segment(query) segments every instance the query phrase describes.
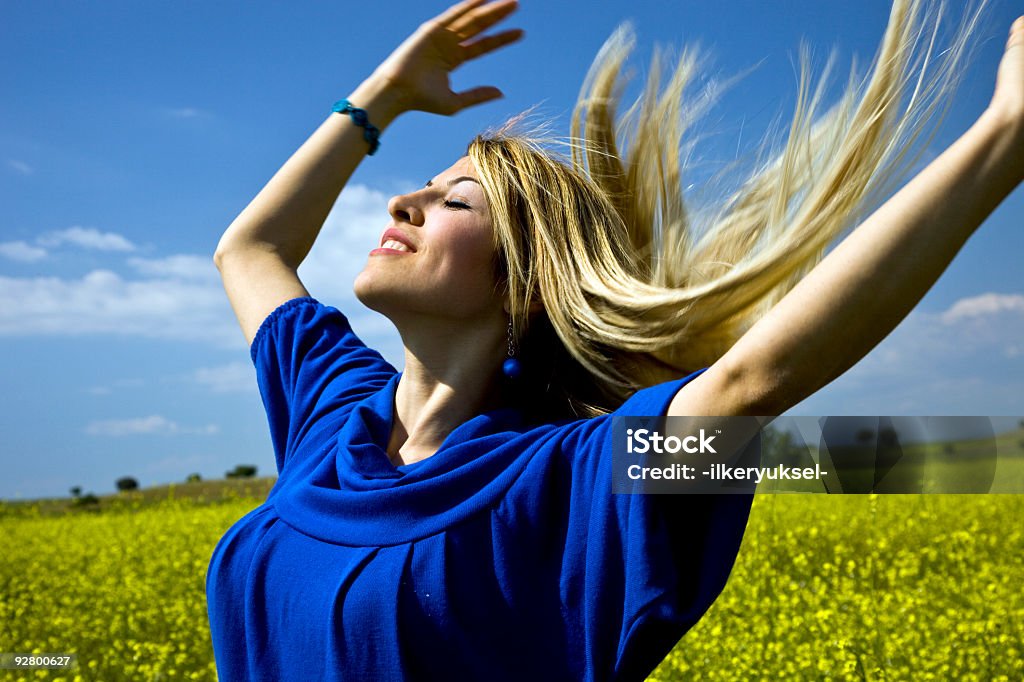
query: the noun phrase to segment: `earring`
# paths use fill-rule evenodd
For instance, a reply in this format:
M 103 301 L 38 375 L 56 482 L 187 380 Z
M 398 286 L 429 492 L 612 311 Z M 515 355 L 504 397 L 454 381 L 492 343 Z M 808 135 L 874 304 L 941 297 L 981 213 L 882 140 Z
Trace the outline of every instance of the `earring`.
M 519 378 L 522 372 L 522 363 L 516 358 L 517 350 L 514 340 L 512 322 L 511 317 L 509 319 L 507 335 L 508 341 L 508 357 L 504 362 L 502 368 L 503 374 L 511 380 L 515 380 Z

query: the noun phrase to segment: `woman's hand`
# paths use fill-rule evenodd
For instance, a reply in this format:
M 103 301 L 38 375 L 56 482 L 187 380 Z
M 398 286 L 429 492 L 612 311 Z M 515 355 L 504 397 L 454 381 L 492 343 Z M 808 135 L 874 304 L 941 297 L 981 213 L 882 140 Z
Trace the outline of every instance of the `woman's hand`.
M 502 97 L 499 88 L 491 86 L 478 87 L 457 93 L 452 91 L 449 82 L 449 73 L 465 62 L 484 55 L 521 38 L 524 33 L 518 29 L 506 30 L 495 34 L 483 36 L 479 35 L 513 12 L 518 6 L 516 0 L 489 2 L 485 0 L 467 0 L 453 6 L 435 18 L 424 23 L 377 68 L 373 76 L 386 82 L 400 111 L 416 110 L 446 115 L 451 115 L 465 108 Z
M 1020 131 L 1021 136 L 1024 136 L 1024 17 L 1020 17 L 1012 24 L 1009 37 L 1004 54 L 998 68 L 994 94 L 989 108 Z

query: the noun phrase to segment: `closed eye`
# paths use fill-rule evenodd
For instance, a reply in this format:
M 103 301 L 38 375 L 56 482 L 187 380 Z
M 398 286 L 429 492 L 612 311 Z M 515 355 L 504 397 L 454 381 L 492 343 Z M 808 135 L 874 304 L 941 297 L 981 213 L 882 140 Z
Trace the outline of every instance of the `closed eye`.
M 451 209 L 468 209 L 471 207 L 469 205 L 459 201 L 446 200 L 444 203 L 444 206 Z

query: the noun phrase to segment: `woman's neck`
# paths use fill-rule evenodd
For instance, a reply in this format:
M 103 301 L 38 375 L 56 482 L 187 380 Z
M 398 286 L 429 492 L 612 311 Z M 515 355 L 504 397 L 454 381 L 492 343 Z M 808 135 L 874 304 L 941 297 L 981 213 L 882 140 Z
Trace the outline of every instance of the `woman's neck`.
M 439 333 L 429 336 L 422 331 L 414 337 L 403 333 L 405 345 L 405 367 L 395 393 L 394 417 L 388 445 L 388 454 L 394 464 L 399 465 L 419 461 L 433 455 L 453 430 L 476 415 L 501 407 L 498 386 L 504 338 L 492 327 L 468 334 L 463 329 L 458 337 L 453 337 L 449 326 Z

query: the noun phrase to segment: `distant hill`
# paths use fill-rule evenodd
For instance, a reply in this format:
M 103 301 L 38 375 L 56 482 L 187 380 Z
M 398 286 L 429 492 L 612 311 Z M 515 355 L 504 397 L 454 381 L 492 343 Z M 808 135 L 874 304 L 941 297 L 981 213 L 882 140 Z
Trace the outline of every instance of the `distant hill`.
M 73 497 L 47 498 L 28 500 L 0 500 L 0 516 L 52 516 L 109 511 L 120 511 L 161 504 L 169 500 L 186 500 L 198 506 L 216 504 L 243 499 L 252 499 L 256 503 L 264 501 L 276 482 L 277 477 L 210 479 L 196 482 L 163 485 L 97 496 L 99 501 L 95 504 L 82 504 Z

